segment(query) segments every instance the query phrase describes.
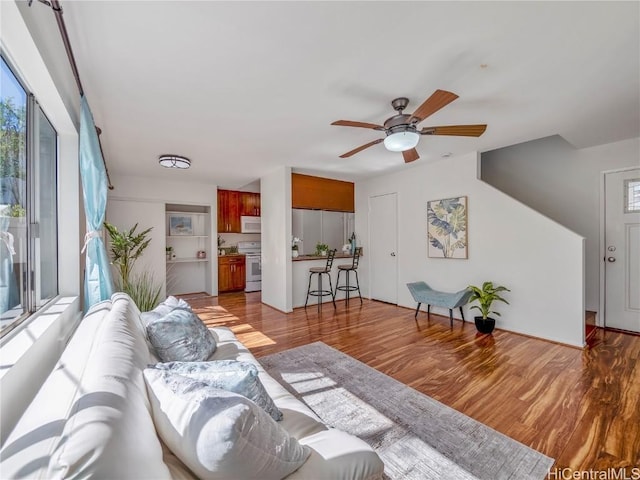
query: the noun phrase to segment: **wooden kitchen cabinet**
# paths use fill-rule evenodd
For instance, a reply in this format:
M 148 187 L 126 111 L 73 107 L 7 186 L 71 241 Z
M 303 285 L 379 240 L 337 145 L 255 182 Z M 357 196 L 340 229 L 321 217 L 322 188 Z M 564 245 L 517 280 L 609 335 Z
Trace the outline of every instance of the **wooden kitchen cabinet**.
M 260 193 L 225 190 L 218 190 L 218 233 L 241 233 L 241 216 L 260 216 Z
M 223 292 L 244 290 L 246 282 L 246 274 L 245 255 L 231 255 L 227 256 L 218 256 L 218 290 L 221 294 Z
M 291 184 L 292 202 L 292 208 L 348 212 L 355 212 L 354 183 L 326 178 L 292 173 Z
M 222 190 L 218 190 L 218 233 L 241 233 L 240 216 L 240 192 L 236 191 Z
M 240 192 L 240 216 L 260 216 L 260 194 L 252 192 Z

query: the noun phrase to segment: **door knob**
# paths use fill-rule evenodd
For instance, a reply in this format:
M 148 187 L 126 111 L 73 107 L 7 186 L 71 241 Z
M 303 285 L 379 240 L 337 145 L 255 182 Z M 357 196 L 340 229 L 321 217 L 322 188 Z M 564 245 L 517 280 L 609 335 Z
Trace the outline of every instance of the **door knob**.
M 616 258 L 611 256 L 609 257 L 607 257 L 607 261 L 611 263 L 615 262 L 616 260 Z

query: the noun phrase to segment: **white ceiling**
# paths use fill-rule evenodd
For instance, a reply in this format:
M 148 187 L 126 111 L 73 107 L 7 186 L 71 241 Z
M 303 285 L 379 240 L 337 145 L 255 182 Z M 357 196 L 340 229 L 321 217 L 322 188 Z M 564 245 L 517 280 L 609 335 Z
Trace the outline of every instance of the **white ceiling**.
M 102 140 L 109 172 L 216 184 L 238 189 L 282 165 L 345 179 L 355 179 L 405 167 L 401 154 L 387 152 L 381 143 L 345 160 L 338 155 L 384 135 L 378 131 L 329 125 L 339 119 L 380 123 L 394 113 L 389 102 L 397 96 L 408 96 L 410 113 L 437 89 L 450 90 L 461 97 L 423 122 L 421 126 L 485 123 L 489 126 L 482 138 L 422 137 L 418 149 L 422 162 L 437 161 L 446 153 L 457 155 L 472 151 L 486 151 L 558 133 L 578 148 L 638 137 L 640 132 L 640 2 L 223 2 L 203 1 L 62 1 L 64 16 L 82 80 L 97 125 L 103 129 Z M 189 171 L 163 170 L 156 161 L 161 153 L 178 153 L 193 160 Z

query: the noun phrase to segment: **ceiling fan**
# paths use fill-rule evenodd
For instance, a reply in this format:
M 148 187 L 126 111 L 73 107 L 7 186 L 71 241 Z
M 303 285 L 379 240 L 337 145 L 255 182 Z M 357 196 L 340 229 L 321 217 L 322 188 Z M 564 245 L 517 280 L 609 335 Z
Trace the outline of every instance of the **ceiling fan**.
M 418 123 L 458 98 L 456 94 L 442 90 L 437 90 L 419 106 L 413 114 L 402 113 L 410 101 L 404 97 L 396 98 L 391 103 L 392 107 L 399 113 L 385 120 L 383 125 L 362 122 L 343 120 L 334 121 L 331 125 L 358 127 L 371 129 L 385 132 L 386 137 L 375 140 L 343 154 L 339 158 L 346 158 L 374 145 L 384 142 L 385 147 L 391 151 L 402 152 L 406 164 L 420 158 L 415 148 L 419 141 L 420 135 L 438 135 L 478 137 L 483 134 L 487 126 L 483 124 L 473 125 L 464 125 L 442 126 L 417 128 Z

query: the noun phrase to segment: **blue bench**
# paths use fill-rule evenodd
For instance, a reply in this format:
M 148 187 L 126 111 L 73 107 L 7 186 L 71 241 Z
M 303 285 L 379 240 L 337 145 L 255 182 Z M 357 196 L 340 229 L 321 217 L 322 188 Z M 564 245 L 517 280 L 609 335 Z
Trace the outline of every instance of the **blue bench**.
M 423 303 L 427 304 L 427 313 L 430 314 L 430 306 L 432 305 L 449 309 L 450 325 L 453 326 L 453 317 L 452 310 L 459 307 L 463 322 L 464 316 L 462 306 L 467 304 L 472 294 L 472 290 L 466 289 L 453 293 L 443 292 L 432 289 L 429 285 L 422 281 L 418 282 L 408 283 L 407 286 L 414 299 L 417 303 L 417 306 L 414 317 L 416 318 L 421 304 Z

